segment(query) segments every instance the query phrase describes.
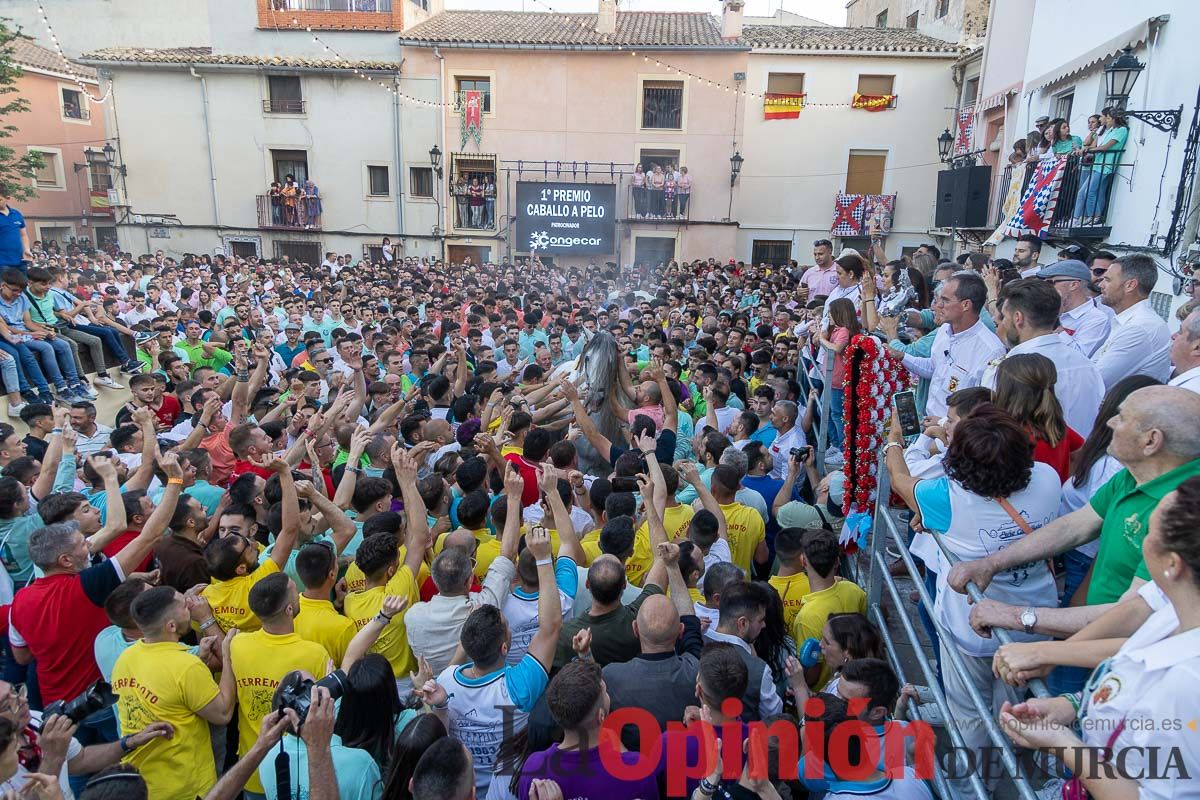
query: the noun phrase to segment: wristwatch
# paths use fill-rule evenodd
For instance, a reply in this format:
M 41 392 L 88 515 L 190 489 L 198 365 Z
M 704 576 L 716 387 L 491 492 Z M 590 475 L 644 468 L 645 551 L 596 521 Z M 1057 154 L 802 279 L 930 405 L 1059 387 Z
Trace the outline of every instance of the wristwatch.
M 1033 634 L 1038 618 L 1034 607 L 1026 607 L 1020 615 L 1020 621 L 1026 634 Z

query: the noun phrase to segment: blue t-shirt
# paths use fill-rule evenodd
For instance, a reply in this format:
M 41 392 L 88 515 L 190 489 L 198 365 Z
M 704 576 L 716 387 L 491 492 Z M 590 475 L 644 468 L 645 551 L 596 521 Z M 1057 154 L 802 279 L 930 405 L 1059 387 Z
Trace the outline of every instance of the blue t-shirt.
M 22 240 L 22 232 L 26 227 L 25 219 L 17 209 L 9 206 L 7 214 L 0 214 L 0 267 L 18 266 L 22 263 L 24 252 L 24 246 Z
M 18 295 L 10 302 L 0 298 L 0 317 L 11 327 L 20 332 L 28 332 L 24 318 L 31 307 L 30 301 L 23 293 Z
M 924 527 L 930 530 L 942 532 L 949 530 L 952 517 L 948 476 L 942 476 L 938 478 L 919 481 L 916 485 L 914 495 L 921 513 L 922 523 Z
M 330 738 L 330 752 L 338 789 L 341 800 L 374 800 L 380 796 L 378 790 L 382 785 L 381 771 L 371 755 L 365 750 L 345 746 L 339 736 L 335 734 Z M 259 766 L 258 775 L 268 800 L 276 800 L 279 796 L 276 769 L 276 759 L 281 747 L 288 757 L 290 792 L 291 798 L 308 798 L 308 761 L 306 744 L 299 738 L 290 734 L 284 736 L 280 744 L 275 746 Z

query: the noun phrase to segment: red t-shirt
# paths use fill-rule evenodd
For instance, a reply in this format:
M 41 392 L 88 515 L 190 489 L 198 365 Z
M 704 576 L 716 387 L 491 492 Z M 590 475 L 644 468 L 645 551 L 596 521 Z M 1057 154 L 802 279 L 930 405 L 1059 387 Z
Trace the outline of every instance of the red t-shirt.
M 1039 437 L 1034 439 L 1034 460 L 1051 466 L 1059 476 L 1060 481 L 1065 481 L 1071 476 L 1070 455 L 1084 445 L 1083 437 L 1068 427 L 1066 434 L 1056 447 L 1052 447 L 1044 440 Z
M 248 461 L 239 459 L 235 461 L 230 478 L 231 483 L 242 474 L 249 473 L 254 473 L 265 480 L 270 478 L 273 473 L 270 469 L 256 465 Z
M 428 602 L 439 593 L 436 584 L 430 576 L 420 585 L 420 598 L 422 602 Z M 471 586 L 468 592 L 475 593 L 482 591 L 482 585 L 477 577 L 473 576 Z
M 521 455 L 516 453 L 510 453 L 502 457 L 507 461 L 515 464 L 522 477 L 524 484 L 521 498 L 522 508 L 537 503 L 540 498 L 540 491 L 537 484 L 537 469 L 535 465 L 527 460 Z
M 57 574 L 38 579 L 16 593 L 11 609 L 9 635 L 14 647 L 26 647 L 36 660 L 41 695 L 45 703 L 75 698 L 102 676 L 94 658 L 94 642 L 99 633 L 111 624 L 103 609 L 104 602 L 123 580 L 116 561 L 109 560 L 76 574 Z
M 173 395 L 167 394 L 162 397 L 161 403 L 158 409 L 154 410 L 155 416 L 159 424 L 169 427 L 173 427 L 182 412 L 181 402 Z
M 139 535 L 139 531 L 135 530 L 126 530 L 120 534 L 105 546 L 102 551 L 108 558 L 112 559 L 123 549 Z M 151 552 L 135 567 L 133 571 L 138 572 L 145 572 L 151 569 L 153 561 L 153 552 Z

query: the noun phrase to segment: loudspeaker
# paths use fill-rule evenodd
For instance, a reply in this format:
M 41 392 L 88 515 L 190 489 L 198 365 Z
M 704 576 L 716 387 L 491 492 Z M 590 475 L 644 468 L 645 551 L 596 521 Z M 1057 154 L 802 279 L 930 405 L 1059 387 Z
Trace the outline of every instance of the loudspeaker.
M 941 228 L 982 228 L 987 226 L 988 211 L 992 168 L 987 166 L 965 166 L 939 172 L 935 213 L 935 226 Z

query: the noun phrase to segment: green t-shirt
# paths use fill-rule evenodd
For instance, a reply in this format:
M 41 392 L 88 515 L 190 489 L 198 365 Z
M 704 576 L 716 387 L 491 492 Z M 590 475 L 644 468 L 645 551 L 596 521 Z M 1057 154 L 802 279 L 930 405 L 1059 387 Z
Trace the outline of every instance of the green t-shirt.
M 27 289 L 24 293 L 31 305 L 30 316 L 33 322 L 52 328 L 62 321 L 55 315 L 54 308 L 53 295 L 48 291 L 41 299 Z
M 1103 519 L 1097 553 L 1087 596 L 1087 605 L 1094 605 L 1115 602 L 1128 590 L 1134 576 L 1149 581 L 1150 577 L 1142 556 L 1142 542 L 1148 532 L 1150 514 L 1165 495 L 1176 489 L 1185 479 L 1200 475 L 1200 459 L 1195 459 L 1139 486 L 1128 470 L 1119 472 L 1098 490 L 1091 500 L 1092 509 Z
M 1095 153 L 1091 171 L 1105 174 L 1114 172 L 1118 166 L 1128 138 L 1129 128 L 1125 126 L 1118 126 L 1105 131 L 1096 145 L 1101 146 L 1109 142 L 1116 142 L 1113 146 L 1107 150 Z

